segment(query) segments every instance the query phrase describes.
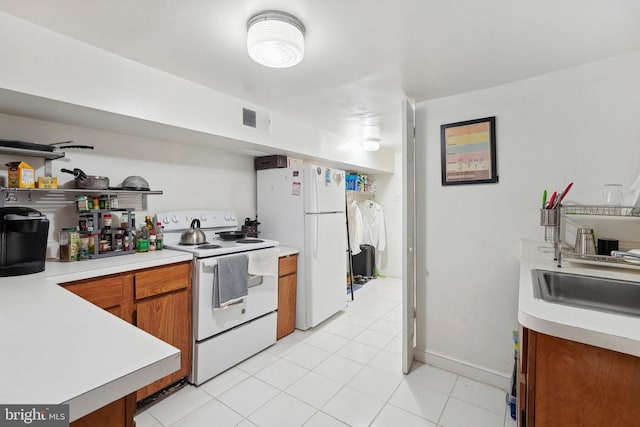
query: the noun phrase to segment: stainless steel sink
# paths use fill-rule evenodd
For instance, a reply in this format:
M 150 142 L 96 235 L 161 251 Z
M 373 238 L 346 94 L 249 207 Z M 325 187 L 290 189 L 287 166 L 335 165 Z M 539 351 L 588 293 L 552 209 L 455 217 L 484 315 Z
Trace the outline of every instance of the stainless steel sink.
M 534 297 L 549 302 L 606 312 L 640 317 L 640 283 L 634 282 L 543 270 L 533 269 L 532 273 Z

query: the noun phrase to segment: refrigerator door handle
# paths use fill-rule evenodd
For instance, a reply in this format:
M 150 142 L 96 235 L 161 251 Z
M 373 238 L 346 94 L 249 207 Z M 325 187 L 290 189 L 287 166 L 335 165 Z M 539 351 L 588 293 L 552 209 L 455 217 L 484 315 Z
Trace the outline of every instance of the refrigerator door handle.
M 313 209 L 315 212 L 319 211 L 318 194 L 318 179 L 317 174 L 314 178 L 314 195 L 315 201 Z M 316 245 L 316 253 L 317 251 L 317 243 Z M 318 231 L 316 227 L 316 232 Z
M 317 217 L 314 217 L 315 223 L 315 230 L 314 241 L 315 239 L 314 246 L 314 256 L 316 256 L 317 258 L 318 252 L 318 245 L 319 237 L 318 239 L 319 233 L 319 221 Z

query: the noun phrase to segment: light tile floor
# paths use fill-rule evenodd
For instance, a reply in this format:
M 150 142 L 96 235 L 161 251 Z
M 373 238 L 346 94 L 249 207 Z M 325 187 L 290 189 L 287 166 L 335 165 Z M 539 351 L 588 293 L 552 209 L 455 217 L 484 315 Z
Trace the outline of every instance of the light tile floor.
M 416 426 L 437 427 L 515 427 L 516 423 L 510 418 L 503 391 L 428 365 L 416 363 L 408 376 L 401 374 L 401 345 L 402 295 L 400 278 L 380 278 L 370 281 L 355 293 L 355 301 L 348 303 L 348 308 L 312 330 L 296 331 L 269 348 L 198 387 L 189 385 L 137 415 L 135 419 L 138 427 L 198 427 L 202 426 L 321 427 L 344 426 L 406 427 Z

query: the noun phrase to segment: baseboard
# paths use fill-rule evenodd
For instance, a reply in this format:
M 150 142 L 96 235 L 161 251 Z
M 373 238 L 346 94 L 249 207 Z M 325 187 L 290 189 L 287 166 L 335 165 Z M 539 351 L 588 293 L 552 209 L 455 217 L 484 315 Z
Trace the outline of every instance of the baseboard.
M 414 359 L 418 361 L 450 372 L 508 391 L 511 387 L 511 374 L 507 374 L 499 372 L 448 356 L 431 351 L 420 351 L 416 349 L 414 355 Z

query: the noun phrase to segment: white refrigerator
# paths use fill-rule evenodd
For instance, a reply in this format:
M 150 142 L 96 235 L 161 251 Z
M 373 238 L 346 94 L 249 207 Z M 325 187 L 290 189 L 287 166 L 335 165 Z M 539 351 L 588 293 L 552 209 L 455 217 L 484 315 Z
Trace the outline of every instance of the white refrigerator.
M 257 170 L 257 207 L 260 237 L 277 240 L 284 246 L 291 246 L 299 249 L 296 304 L 296 329 L 306 330 L 319 324 L 346 306 L 346 278 L 347 270 L 346 261 L 347 239 L 345 205 L 345 171 L 312 165 L 298 167 Z

